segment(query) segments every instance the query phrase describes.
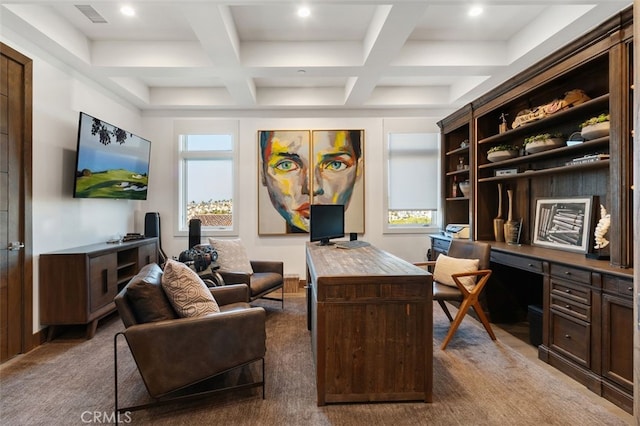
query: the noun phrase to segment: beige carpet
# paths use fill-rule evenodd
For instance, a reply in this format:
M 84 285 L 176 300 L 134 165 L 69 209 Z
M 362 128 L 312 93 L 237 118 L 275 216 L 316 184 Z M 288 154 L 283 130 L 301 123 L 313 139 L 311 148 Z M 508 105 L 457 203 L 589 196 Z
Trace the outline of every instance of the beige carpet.
M 493 342 L 473 319 L 467 318 L 446 351 L 440 351 L 439 346 L 449 325 L 439 308 L 434 310 L 434 403 L 387 403 L 330 405 L 317 408 L 309 333 L 306 329 L 305 298 L 296 294 L 286 299 L 284 313 L 275 302 L 260 302 L 267 310 L 267 333 L 268 339 L 266 400 L 261 400 L 258 389 L 246 390 L 233 395 L 133 412 L 121 419 L 129 424 L 178 425 L 222 424 L 227 425 L 474 425 L 617 425 L 632 424 L 632 419 L 614 415 L 541 365 L 528 360 L 501 341 Z M 113 335 L 122 328 L 120 319 L 113 317 L 101 324 L 94 339 L 87 341 L 68 334 L 0 367 L 0 423 L 4 425 L 77 425 L 113 421 Z M 144 401 L 147 393 L 122 341 L 119 349 L 122 399 L 127 404 Z M 236 375 L 233 379 L 255 373 L 247 370 Z

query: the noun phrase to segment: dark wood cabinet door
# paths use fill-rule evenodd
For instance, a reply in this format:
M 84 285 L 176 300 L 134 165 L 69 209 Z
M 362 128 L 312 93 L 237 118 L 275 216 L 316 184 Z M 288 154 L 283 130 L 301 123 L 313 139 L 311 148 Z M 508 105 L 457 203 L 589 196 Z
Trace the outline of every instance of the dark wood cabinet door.
M 604 293 L 603 297 L 602 314 L 603 341 L 602 372 L 604 377 L 631 391 L 633 387 L 633 306 L 632 300 Z

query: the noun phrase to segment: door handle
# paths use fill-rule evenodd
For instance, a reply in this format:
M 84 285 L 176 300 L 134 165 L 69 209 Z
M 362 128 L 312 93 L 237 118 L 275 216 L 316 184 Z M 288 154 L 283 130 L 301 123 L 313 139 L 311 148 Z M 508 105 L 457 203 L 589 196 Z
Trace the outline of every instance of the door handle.
M 10 242 L 7 248 L 10 251 L 18 251 L 23 248 L 24 248 L 24 243 L 17 241 L 13 241 L 11 242 Z

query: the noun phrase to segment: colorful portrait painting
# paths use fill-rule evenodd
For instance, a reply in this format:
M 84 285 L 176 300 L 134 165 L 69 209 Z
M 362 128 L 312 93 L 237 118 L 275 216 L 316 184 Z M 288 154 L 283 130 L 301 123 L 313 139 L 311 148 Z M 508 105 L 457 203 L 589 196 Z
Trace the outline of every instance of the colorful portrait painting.
M 259 150 L 259 176 L 258 201 L 259 235 L 274 235 L 304 233 L 309 232 L 309 212 L 311 204 L 345 204 L 345 232 L 364 233 L 364 130 L 319 130 L 311 131 L 270 130 L 258 132 Z

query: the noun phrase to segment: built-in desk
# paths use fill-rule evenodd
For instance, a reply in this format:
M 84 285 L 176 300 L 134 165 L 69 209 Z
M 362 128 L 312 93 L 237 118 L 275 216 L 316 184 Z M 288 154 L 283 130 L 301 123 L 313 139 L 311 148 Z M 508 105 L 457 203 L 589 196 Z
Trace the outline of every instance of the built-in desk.
M 613 266 L 607 261 L 589 259 L 582 254 L 528 245 L 515 246 L 493 241 L 485 241 L 492 246 L 491 260 L 494 273 L 486 287 L 487 300 L 491 322 L 505 314 L 491 307 L 510 301 L 517 303 L 516 297 L 508 298 L 513 293 L 525 294 L 543 307 L 542 344 L 538 346 L 539 358 L 563 372 L 627 411 L 632 412 L 633 404 L 633 270 Z M 434 235 L 432 239 L 432 251 L 446 253 L 446 238 Z M 522 287 L 531 287 L 523 292 Z
M 347 250 L 331 246 L 320 246 L 315 243 L 307 243 L 306 250 L 309 313 L 313 353 L 316 370 L 317 402 L 319 406 L 329 403 L 416 400 L 432 402 L 432 282 L 430 273 L 373 246 Z

